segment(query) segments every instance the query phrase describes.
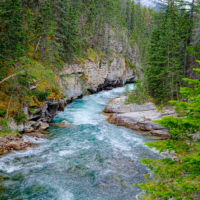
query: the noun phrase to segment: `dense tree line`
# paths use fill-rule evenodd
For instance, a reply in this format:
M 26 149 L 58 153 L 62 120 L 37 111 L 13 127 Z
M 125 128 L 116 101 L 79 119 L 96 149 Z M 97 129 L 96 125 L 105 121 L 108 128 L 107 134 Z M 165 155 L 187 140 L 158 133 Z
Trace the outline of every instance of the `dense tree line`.
M 199 11 L 199 1 L 190 1 L 168 0 L 164 1 L 157 1 L 159 4 L 159 10 L 141 9 L 138 4 L 133 6 L 138 8 L 133 13 L 133 15 L 129 14 L 128 27 L 134 27 L 130 32 L 132 39 L 134 42 L 135 52 L 137 52 L 137 60 L 140 64 L 137 68 L 139 80 L 137 84 L 141 94 L 141 100 L 138 96 L 140 95 L 134 93 L 130 96 L 130 100 L 140 102 L 144 102 L 144 97 L 146 94 L 146 99 L 150 99 L 152 97 L 157 104 L 165 104 L 169 100 L 180 99 L 181 97 L 179 90 L 184 83 L 181 79 L 186 76 L 189 77 L 195 76 L 191 66 L 195 67 L 195 60 L 199 58 L 199 42 L 195 40 L 195 47 L 193 43 L 195 27 L 198 23 Z M 133 26 L 131 23 L 132 18 L 136 18 L 135 24 Z M 198 41 L 198 38 L 194 39 Z
M 86 48 L 92 44 L 95 45 L 99 41 L 95 39 L 96 35 L 103 33 L 102 29 L 104 28 L 105 23 L 116 25 L 118 16 L 120 15 L 120 1 L 106 0 L 101 1 L 95 0 L 86 1 L 78 0 L 77 1 L 67 0 L 62 1 L 44 0 L 33 1 L 11 0 L 6 1 L 1 0 L 1 8 L 0 12 L 1 20 L 1 59 L 6 59 L 11 58 L 16 59 L 22 56 L 27 55 L 32 58 L 36 58 L 40 60 L 49 60 L 55 63 L 60 59 L 65 61 L 73 56 L 79 55 L 81 54 L 81 50 Z
M 187 61 L 187 54 L 186 52 L 191 40 L 193 27 L 194 27 L 193 18 L 193 13 L 196 8 L 196 4 L 188 4 L 187 8 L 184 1 L 178 2 L 180 1 L 170 0 L 165 3 L 162 9 L 156 18 L 156 26 L 152 32 L 150 41 L 149 54 L 149 62 L 145 72 L 147 79 L 147 83 L 150 94 L 159 102 L 165 102 L 170 99 L 179 99 L 179 89 L 182 84 L 182 80 L 183 76 L 187 75 L 187 68 L 189 63 Z

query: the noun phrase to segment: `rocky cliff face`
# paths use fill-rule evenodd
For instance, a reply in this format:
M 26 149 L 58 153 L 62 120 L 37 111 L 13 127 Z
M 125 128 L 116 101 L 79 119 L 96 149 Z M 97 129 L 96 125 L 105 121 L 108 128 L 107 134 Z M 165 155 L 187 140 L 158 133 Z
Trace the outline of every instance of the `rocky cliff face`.
M 110 89 L 113 87 L 122 86 L 129 80 L 133 77 L 133 71 L 130 67 L 126 66 L 125 58 L 123 57 L 115 58 L 117 57 L 113 57 L 102 61 L 100 60 L 96 62 L 93 62 L 87 59 L 84 64 L 79 64 L 67 65 L 61 73 L 60 76 L 61 77 L 60 82 L 64 94 L 66 95 L 67 99 L 73 99 L 79 97 L 88 93 L 94 93 L 104 89 Z
M 130 63 L 134 64 L 136 61 L 133 51 L 131 47 L 124 31 L 117 32 L 107 27 L 105 31 L 107 32 L 103 47 L 103 51 L 108 53 L 103 58 L 98 58 L 94 61 L 89 60 L 91 59 L 86 59 L 83 64 L 65 64 L 64 68 L 60 74 L 60 84 L 67 99 L 74 99 L 88 93 L 94 93 L 104 89 L 110 89 L 113 87 L 123 86 L 127 81 L 129 82 L 134 80 L 133 65 L 131 68 Z

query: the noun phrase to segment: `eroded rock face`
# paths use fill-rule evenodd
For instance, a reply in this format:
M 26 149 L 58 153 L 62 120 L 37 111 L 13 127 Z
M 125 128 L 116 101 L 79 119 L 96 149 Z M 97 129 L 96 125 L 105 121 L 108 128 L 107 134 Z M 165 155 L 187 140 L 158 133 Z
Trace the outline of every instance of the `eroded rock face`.
M 22 132 L 24 129 L 24 124 L 23 123 L 19 124 L 17 124 L 13 118 L 9 118 L 9 127 L 7 127 L 11 130 L 19 130 L 17 131 Z
M 20 126 L 24 127 L 19 130 L 17 125 L 13 122 L 15 120 L 12 120 L 12 122 L 11 124 L 13 128 L 12 130 L 16 130 L 17 129 L 21 132 L 29 133 L 34 132 L 36 131 L 41 132 L 45 130 L 49 127 L 49 124 L 58 112 L 59 111 L 64 111 L 64 109 L 67 103 L 65 99 L 61 99 L 59 100 L 47 100 L 43 106 L 39 108 L 40 107 L 32 107 L 31 110 L 33 111 L 27 113 L 28 122 L 25 123 L 20 125 Z
M 170 138 L 170 135 L 167 129 L 153 122 L 148 118 L 149 119 L 145 119 L 145 115 L 143 120 L 140 119 L 135 116 L 136 113 L 127 113 L 125 114 L 115 114 L 111 115 L 108 119 L 108 122 L 115 124 L 119 126 L 124 126 L 131 129 L 144 132 L 144 134 L 149 135 L 160 137 L 161 139 L 165 139 Z M 145 114 L 144 112 L 143 114 Z M 145 121 L 146 120 L 148 121 Z
M 57 83 L 60 88 L 62 89 L 62 93 L 67 97 L 59 100 L 47 100 L 42 107 L 24 107 L 24 112 L 27 116 L 28 122 L 17 125 L 12 118 L 9 126 L 11 130 L 17 130 L 20 132 L 25 132 L 30 133 L 35 131 L 42 130 L 46 129 L 47 125 L 44 126 L 44 123 L 50 123 L 51 121 L 59 111 L 64 111 L 66 104 L 70 102 L 74 99 L 81 97 L 86 94 L 94 93 L 98 92 L 102 90 L 110 90 L 116 87 L 122 86 L 127 82 L 132 82 L 135 78 L 133 74 L 133 68 L 127 63 L 127 58 L 129 62 L 136 63 L 136 57 L 129 43 L 126 31 L 122 30 L 115 31 L 108 25 L 104 27 L 106 35 L 103 41 L 98 41 L 101 42 L 102 52 L 109 52 L 109 55 L 104 54 L 103 56 L 97 55 L 95 59 L 91 59 L 89 58 L 78 64 L 67 64 L 63 66 L 62 70 L 58 75 L 59 79 Z
M 167 110 L 165 113 L 161 113 L 157 111 L 155 105 L 152 103 L 147 103 L 142 105 L 134 104 L 130 104 L 126 105 L 125 102 L 126 98 L 124 97 L 120 97 L 113 100 L 109 103 L 104 111 L 105 112 L 110 114 L 109 119 L 108 117 L 107 121 L 113 124 L 115 124 L 119 126 L 124 126 L 140 132 L 141 131 L 145 134 L 159 137 L 161 139 L 166 139 L 171 137 L 167 129 L 166 128 L 161 126 L 154 122 L 152 121 L 156 120 L 160 120 L 163 116 L 165 116 L 173 115 L 174 113 L 175 112 Z

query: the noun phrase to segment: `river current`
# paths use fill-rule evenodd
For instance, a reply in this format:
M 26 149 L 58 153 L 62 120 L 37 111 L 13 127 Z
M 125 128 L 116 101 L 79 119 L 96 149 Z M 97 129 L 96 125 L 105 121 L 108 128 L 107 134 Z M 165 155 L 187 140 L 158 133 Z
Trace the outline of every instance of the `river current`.
M 36 140 L 30 139 L 39 145 L 25 151 L 14 152 L 10 154 L 0 157 L 0 199 L 3 200 L 132 200 L 141 192 L 139 187 L 133 187 L 133 184 L 144 181 L 143 175 L 147 173 L 147 169 L 141 164 L 140 159 L 145 158 L 157 159 L 158 154 L 144 145 L 148 139 L 136 133 L 136 132 L 123 127 L 119 127 L 110 124 L 105 121 L 106 117 L 102 112 L 109 100 L 123 94 L 127 89 L 124 87 L 114 89 L 110 91 L 103 91 L 94 95 L 86 96 L 81 99 L 75 100 L 65 108 L 65 111 L 58 114 L 52 122 L 55 123 L 65 120 L 73 124 L 72 128 L 66 128 L 50 127 L 48 138 Z M 133 89 L 133 85 L 128 85 L 129 89 Z

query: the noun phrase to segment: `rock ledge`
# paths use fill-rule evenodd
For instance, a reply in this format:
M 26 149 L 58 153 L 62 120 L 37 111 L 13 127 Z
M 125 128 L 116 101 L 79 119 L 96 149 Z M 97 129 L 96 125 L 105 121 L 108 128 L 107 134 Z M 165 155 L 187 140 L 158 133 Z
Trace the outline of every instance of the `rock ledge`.
M 119 126 L 124 126 L 131 129 L 136 130 L 142 133 L 142 134 L 154 136 L 158 137 L 161 139 L 167 139 L 171 137 L 171 136 L 166 128 L 161 126 L 154 122 L 152 121 L 156 120 L 160 120 L 163 116 L 169 116 L 174 114 L 174 112 L 169 110 L 167 110 L 163 113 L 157 111 L 155 105 L 152 103 L 147 103 L 142 105 L 134 104 L 125 104 L 126 97 L 122 96 L 111 100 L 109 104 L 105 108 L 104 112 L 109 114 L 109 116 L 107 120 L 108 122 Z

